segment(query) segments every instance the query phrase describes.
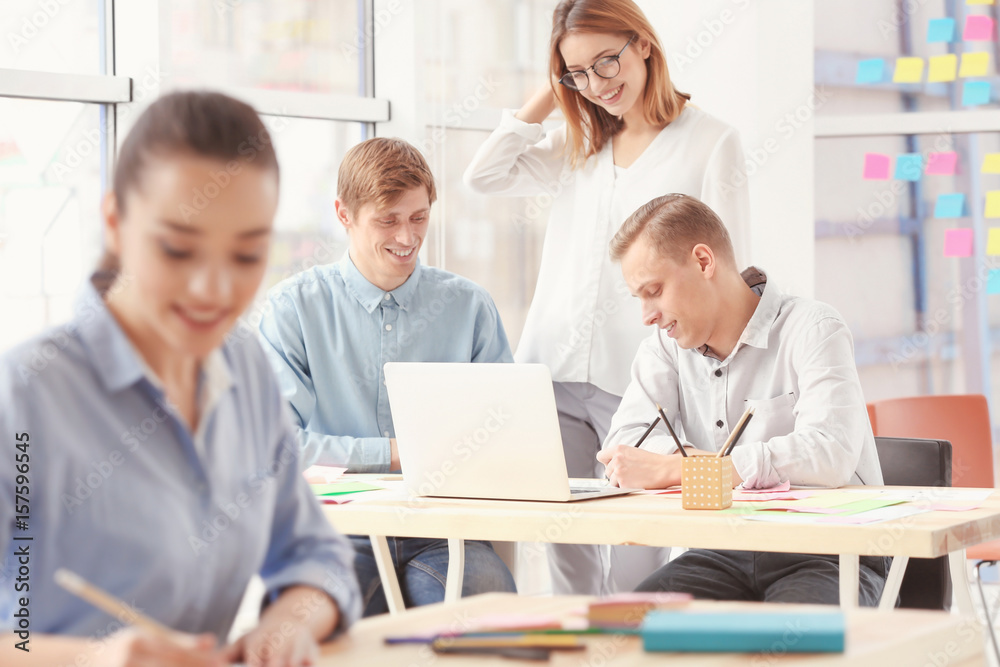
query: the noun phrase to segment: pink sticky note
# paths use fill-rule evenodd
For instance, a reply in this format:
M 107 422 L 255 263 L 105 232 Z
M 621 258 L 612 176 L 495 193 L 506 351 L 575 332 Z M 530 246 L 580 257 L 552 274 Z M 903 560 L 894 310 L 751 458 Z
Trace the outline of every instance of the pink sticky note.
M 890 157 L 884 154 L 866 153 L 864 160 L 863 179 L 870 180 L 888 180 L 889 176 Z
M 944 257 L 968 257 L 972 256 L 973 248 L 973 230 L 968 228 L 961 228 L 957 229 L 946 229 L 944 243 Z
M 952 152 L 934 153 L 930 153 L 928 163 L 925 172 L 926 174 L 947 175 L 955 174 L 957 162 L 957 153 L 953 151 Z
M 963 40 L 972 41 L 994 41 L 994 23 L 993 19 L 987 16 L 979 15 L 971 15 L 967 17 L 963 34 Z

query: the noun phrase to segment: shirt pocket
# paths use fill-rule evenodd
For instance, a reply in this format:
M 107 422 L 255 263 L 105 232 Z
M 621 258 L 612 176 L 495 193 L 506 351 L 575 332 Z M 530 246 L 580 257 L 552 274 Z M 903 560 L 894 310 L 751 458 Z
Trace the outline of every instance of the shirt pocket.
M 776 437 L 788 435 L 794 431 L 795 423 L 795 417 L 794 410 L 796 402 L 796 397 L 794 393 L 785 393 L 773 398 L 765 399 L 748 399 L 744 401 L 744 408 L 754 408 L 754 415 L 740 440 L 742 442 L 766 441 Z

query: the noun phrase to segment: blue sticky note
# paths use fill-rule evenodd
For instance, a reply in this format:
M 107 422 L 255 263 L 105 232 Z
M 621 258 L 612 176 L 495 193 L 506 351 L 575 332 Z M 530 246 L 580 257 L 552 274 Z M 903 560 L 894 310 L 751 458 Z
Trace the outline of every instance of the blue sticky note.
M 859 61 L 856 79 L 856 83 L 860 84 L 867 83 L 878 83 L 884 81 L 884 59 L 879 58 L 875 59 L 870 59 Z
M 894 178 L 898 180 L 919 181 L 923 170 L 923 160 L 920 154 L 899 154 L 896 160 Z
M 929 20 L 927 39 L 927 43 L 948 43 L 954 41 L 955 27 L 955 20 L 951 18 L 938 18 Z
M 966 81 L 963 86 L 962 105 L 967 106 L 983 105 L 990 103 L 991 91 L 989 82 L 983 81 Z
M 987 289 L 987 294 L 1000 294 L 1000 269 L 991 269 L 988 274 Z
M 952 193 L 938 195 L 934 211 L 934 218 L 958 218 L 964 216 L 964 211 L 965 195 L 961 193 Z

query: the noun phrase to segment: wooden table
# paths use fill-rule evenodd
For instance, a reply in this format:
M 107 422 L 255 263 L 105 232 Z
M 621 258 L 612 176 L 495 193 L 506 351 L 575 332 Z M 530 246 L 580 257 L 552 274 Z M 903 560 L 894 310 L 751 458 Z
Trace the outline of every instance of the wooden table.
M 712 654 L 644 653 L 639 638 L 619 635 L 592 636 L 587 639 L 587 652 L 554 653 L 549 664 L 555 667 L 613 665 L 641 667 L 663 664 L 705 667 L 729 667 L 739 665 L 849 665 L 853 667 L 900 665 L 944 665 L 962 667 L 985 664 L 982 628 L 975 618 L 933 611 L 899 610 L 889 613 L 871 609 L 845 609 L 847 624 L 845 653 L 841 654 L 788 654 L 780 645 L 770 654 Z M 496 593 L 465 598 L 453 604 L 438 604 L 409 610 L 399 615 L 381 615 L 360 621 L 343 637 L 322 647 L 319 665 L 362 665 L 369 667 L 431 666 L 509 667 L 520 664 L 536 664 L 488 656 L 437 656 L 425 645 L 384 646 L 385 636 L 419 634 L 443 628 L 462 631 L 476 616 L 503 613 L 521 613 L 566 615 L 586 605 L 587 597 L 551 597 L 535 598 Z M 751 610 L 761 614 L 773 609 L 782 612 L 830 609 L 811 605 L 769 605 L 760 603 L 694 602 L 690 607 L 715 610 Z
M 410 497 L 400 485 L 397 489 L 359 495 L 351 504 L 324 506 L 327 517 L 342 534 L 371 535 L 390 610 L 396 612 L 404 609 L 385 536 L 448 539 L 451 558 L 446 589 L 446 601 L 459 600 L 464 566 L 462 539 L 488 540 L 728 549 L 797 553 L 820 553 L 840 556 L 842 606 L 858 605 L 859 555 L 894 556 L 881 606 L 894 605 L 908 557 L 931 558 L 948 555 L 959 611 L 971 615 L 974 609 L 969 589 L 964 549 L 1000 537 L 1000 494 L 995 493 L 978 509 L 960 512 L 935 511 L 870 525 L 800 525 L 762 522 L 706 510 L 683 510 L 678 495 L 629 495 L 566 503 Z M 832 490 L 816 490 L 819 495 Z M 846 487 L 875 489 L 883 487 Z

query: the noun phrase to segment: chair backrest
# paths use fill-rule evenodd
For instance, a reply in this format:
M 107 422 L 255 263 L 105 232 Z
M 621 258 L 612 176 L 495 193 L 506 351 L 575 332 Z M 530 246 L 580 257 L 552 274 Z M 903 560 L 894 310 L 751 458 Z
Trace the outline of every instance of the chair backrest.
M 875 442 L 885 485 L 951 487 L 952 471 L 952 446 L 948 441 L 908 438 L 892 438 L 876 436 Z M 909 608 L 949 610 L 951 602 L 951 580 L 947 556 L 933 559 L 910 558 L 900 588 L 900 607 Z
M 959 487 L 977 487 L 992 488 L 994 484 L 991 426 L 987 402 L 983 395 L 948 395 L 944 396 L 925 396 L 890 399 L 874 402 L 873 433 L 877 436 L 947 440 L 952 444 L 952 485 Z

